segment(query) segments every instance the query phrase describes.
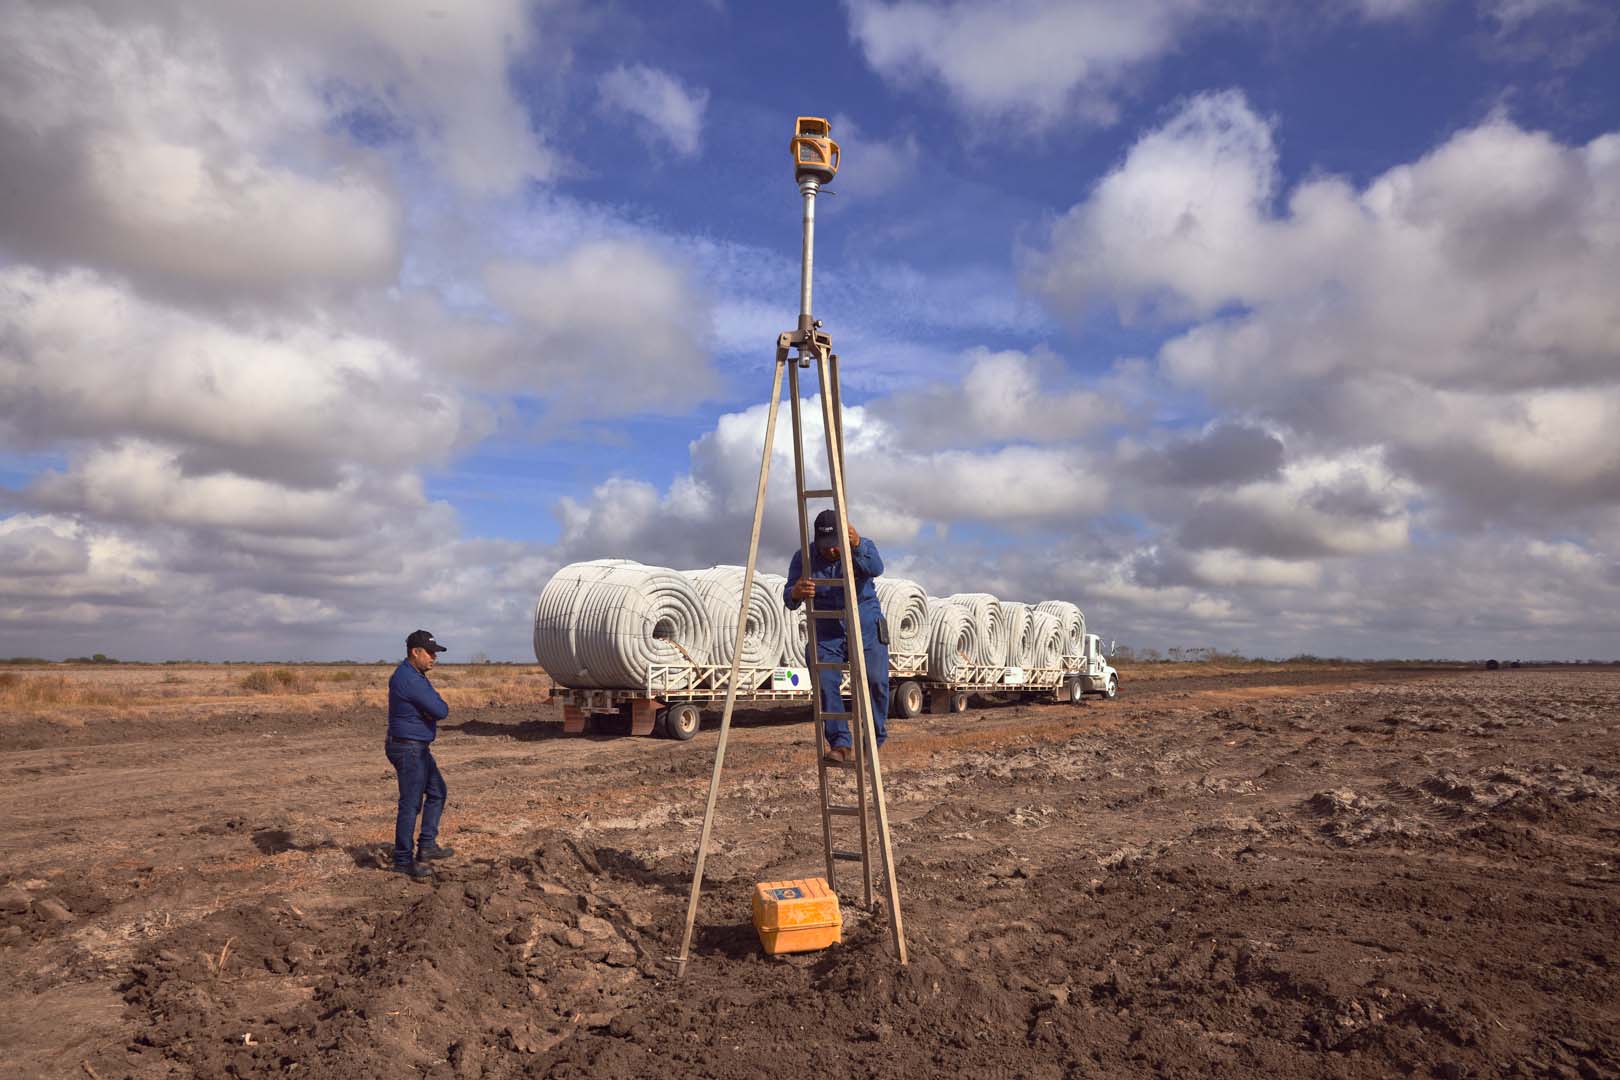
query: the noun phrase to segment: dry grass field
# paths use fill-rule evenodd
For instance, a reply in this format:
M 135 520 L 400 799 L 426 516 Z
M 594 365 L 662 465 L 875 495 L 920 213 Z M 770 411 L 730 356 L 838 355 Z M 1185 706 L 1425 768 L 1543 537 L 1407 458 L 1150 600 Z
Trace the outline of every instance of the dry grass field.
M 94 720 L 139 718 L 161 711 L 208 709 L 248 702 L 261 711 L 299 711 L 334 706 L 383 708 L 393 665 L 233 664 L 109 664 L 9 665 L 0 669 L 0 710 L 13 717 L 75 725 Z M 433 674 L 434 683 L 452 706 L 540 705 L 548 699 L 551 682 L 539 666 L 443 664 Z

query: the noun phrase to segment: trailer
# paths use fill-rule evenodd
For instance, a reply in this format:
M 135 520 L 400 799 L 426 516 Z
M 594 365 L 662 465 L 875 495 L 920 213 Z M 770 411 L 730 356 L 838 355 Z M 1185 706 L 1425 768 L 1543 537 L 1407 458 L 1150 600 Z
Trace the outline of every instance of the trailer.
M 609 714 L 628 718 L 632 736 L 661 735 L 683 741 L 691 739 L 701 727 L 702 708 L 726 700 L 731 666 L 727 664 L 652 665 L 644 685 L 636 688 L 573 688 L 554 685 L 550 698 L 562 706 L 565 734 L 583 734 L 592 715 Z M 809 669 L 776 667 L 744 667 L 739 670 L 738 702 L 810 700 Z
M 562 706 L 565 734 L 584 734 L 592 715 L 614 715 L 628 719 L 632 736 L 659 735 L 684 741 L 693 737 L 701 727 L 703 709 L 725 702 L 731 665 L 683 664 L 651 666 L 643 686 L 632 688 L 573 688 L 554 685 L 550 698 Z M 752 704 L 811 700 L 811 675 L 808 667 L 741 667 L 736 702 Z M 926 677 L 926 654 L 890 653 L 891 713 L 898 696 L 921 698 L 920 682 Z M 920 706 L 905 715 L 913 716 L 922 710 Z M 842 688 L 848 688 L 847 673 Z
M 927 710 L 932 713 L 960 713 L 966 711 L 972 696 L 1029 702 L 1081 702 L 1084 696 L 1075 689 L 1077 680 L 1076 673 L 1067 667 L 1029 668 L 999 665 L 967 665 L 953 680 L 933 680 L 927 686 Z
M 949 682 L 932 678 L 925 654 L 890 653 L 891 717 L 905 719 L 927 713 L 965 713 L 972 695 L 1016 700 L 1082 703 L 1088 693 L 1114 698 L 1118 685 L 1117 673 L 1106 661 L 1096 635 L 1086 635 L 1085 653 L 1063 656 L 1061 667 L 1027 668 L 990 664 L 963 664 Z M 592 715 L 614 715 L 628 719 L 632 736 L 658 735 L 682 741 L 691 739 L 701 727 L 703 710 L 724 702 L 727 695 L 730 665 L 685 664 L 653 665 L 643 686 L 632 688 L 552 688 L 551 698 L 562 706 L 565 733 L 584 734 Z M 752 704 L 811 700 L 811 679 L 808 667 L 741 667 L 736 702 Z

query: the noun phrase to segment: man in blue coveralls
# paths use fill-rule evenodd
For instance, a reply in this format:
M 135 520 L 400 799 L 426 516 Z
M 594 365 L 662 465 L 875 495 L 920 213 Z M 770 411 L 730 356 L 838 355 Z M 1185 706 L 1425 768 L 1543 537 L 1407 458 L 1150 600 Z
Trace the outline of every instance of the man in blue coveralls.
M 847 538 L 857 595 L 859 617 L 876 743 L 881 746 L 886 738 L 886 717 L 889 705 L 889 672 L 888 635 L 873 581 L 883 573 L 883 562 L 873 541 L 861 538 L 853 526 L 849 525 Z M 816 586 L 809 578 L 837 579 L 843 576 L 836 512 L 828 508 L 815 518 L 810 574 L 803 574 L 801 552 L 795 552 L 790 560 L 783 600 L 790 611 L 809 599 L 817 612 L 839 612 L 844 606 L 844 586 Z M 841 615 L 815 617 L 815 638 L 819 661 L 837 663 L 848 660 L 848 640 Z M 844 718 L 830 715 L 825 722 L 828 763 L 843 764 L 851 759 L 851 734 Z M 846 711 L 840 691 L 842 672 L 836 668 L 822 671 L 819 682 L 822 710 L 831 713 Z
M 448 716 L 448 706 L 426 676 L 436 664 L 437 654 L 446 651 L 427 630 L 418 629 L 406 637 L 407 657 L 398 665 L 389 682 L 386 756 L 396 771 L 399 791 L 392 870 L 422 882 L 433 876 L 425 861 L 450 857 L 454 850 L 437 845 L 438 828 L 447 796 L 446 785 L 430 749 L 436 735 L 436 724 Z M 419 812 L 423 823 L 413 859 L 413 837 Z

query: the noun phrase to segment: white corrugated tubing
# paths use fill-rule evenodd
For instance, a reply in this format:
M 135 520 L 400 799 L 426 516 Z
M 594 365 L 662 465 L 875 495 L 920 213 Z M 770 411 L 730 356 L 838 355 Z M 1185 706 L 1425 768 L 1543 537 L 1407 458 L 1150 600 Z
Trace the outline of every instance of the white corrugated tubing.
M 1005 663 L 1006 648 L 999 600 L 989 593 L 962 593 L 945 597 L 946 601 L 967 608 L 976 627 L 979 651 L 975 659 L 977 663 L 989 665 L 1001 665 Z
M 774 603 L 781 611 L 783 621 L 782 650 L 777 663 L 783 666 L 803 667 L 805 654 L 804 641 L 804 605 L 792 611 L 785 609 L 784 597 L 787 580 L 784 576 L 756 571 L 756 583 L 763 585 Z
M 929 623 L 926 592 L 914 581 L 880 576 L 875 581 L 875 589 L 882 613 L 888 625 L 890 641 L 888 646 L 891 653 L 920 654 L 927 652 L 929 641 Z
M 1078 655 L 1084 652 L 1085 622 L 1084 615 L 1075 604 L 1065 601 L 1045 601 L 1036 605 L 1035 611 L 1050 613 L 1059 619 L 1065 635 L 1063 649 L 1064 655 Z
M 603 559 L 571 564 L 558 571 L 542 590 L 535 612 L 534 637 L 535 656 L 561 686 L 629 690 L 647 685 L 652 666 L 668 666 L 668 689 L 682 689 L 690 684 L 690 665 L 730 666 L 740 604 L 743 567 L 724 566 L 683 573 L 621 559 Z M 874 584 L 889 626 L 891 653 L 926 654 L 929 677 L 948 682 L 966 678 L 968 666 L 1060 668 L 1063 656 L 1082 653 L 1086 620 L 1078 607 L 1066 601 L 1047 601 L 1033 606 L 976 592 L 931 599 L 915 581 L 880 578 Z M 803 665 L 808 636 L 806 606 L 787 612 L 782 601 L 786 578 L 757 572 L 745 622 L 742 666 L 760 669 Z
M 790 628 L 785 642 L 784 659 L 785 666 L 800 667 L 806 665 L 809 643 L 808 614 L 806 604 L 790 612 Z
M 645 686 L 654 666 L 709 662 L 714 633 L 712 620 L 691 580 L 676 572 L 621 559 L 571 564 L 558 572 L 541 592 L 536 611 L 534 641 L 537 659 L 558 682 L 570 687 L 629 688 Z M 684 688 L 690 680 L 689 672 L 672 671 L 668 687 Z
M 756 572 L 744 621 L 741 660 L 742 667 L 754 670 L 753 686 L 769 679 L 769 670 L 777 666 L 783 653 L 786 628 L 786 611 L 779 592 L 773 597 Z M 696 587 L 715 629 L 709 663 L 730 667 L 736 642 L 738 615 L 741 608 L 745 568 L 740 566 L 717 566 L 708 569 L 682 572 Z
M 1010 667 L 1033 667 L 1032 611 L 1028 604 L 1012 601 L 1001 601 L 1000 606 L 1004 639 L 1006 644 L 1005 664 Z
M 1038 608 L 1030 609 L 1031 621 L 1031 667 L 1039 669 L 1061 668 L 1066 639 L 1064 625 L 1057 616 Z
M 977 663 L 982 651 L 978 626 L 969 608 L 942 599 L 930 598 L 926 601 L 929 622 L 928 671 L 932 679 L 950 682 L 965 678 L 967 666 Z

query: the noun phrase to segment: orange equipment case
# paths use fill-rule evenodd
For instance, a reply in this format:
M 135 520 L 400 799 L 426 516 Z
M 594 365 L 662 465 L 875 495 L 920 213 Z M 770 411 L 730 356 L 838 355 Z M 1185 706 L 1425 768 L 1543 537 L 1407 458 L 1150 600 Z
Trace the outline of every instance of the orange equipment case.
M 765 952 L 772 955 L 821 949 L 841 941 L 842 922 L 838 898 L 822 877 L 756 884 L 752 897 L 753 921 Z

